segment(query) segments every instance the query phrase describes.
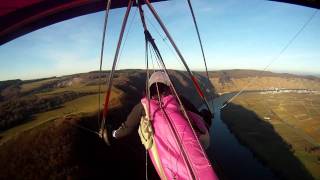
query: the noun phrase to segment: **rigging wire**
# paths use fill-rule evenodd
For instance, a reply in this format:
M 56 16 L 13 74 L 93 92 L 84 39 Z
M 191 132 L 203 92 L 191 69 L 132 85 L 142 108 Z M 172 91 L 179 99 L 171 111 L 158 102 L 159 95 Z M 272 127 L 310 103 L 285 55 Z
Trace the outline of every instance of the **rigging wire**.
M 121 49 L 119 55 L 118 62 L 116 66 L 116 70 L 118 66 L 122 56 L 123 51 L 125 48 L 126 43 L 128 38 L 128 34 L 129 35 L 131 31 L 136 17 L 137 11 L 137 9 L 135 9 L 135 11 L 130 23 L 128 27 L 128 31 L 126 33 L 124 37 L 123 46 L 122 44 Z
M 108 88 L 106 93 L 105 102 L 104 106 L 102 123 L 101 124 L 100 129 L 104 129 L 107 114 L 108 110 L 109 102 L 111 94 L 111 90 L 113 81 L 113 78 L 115 70 L 116 65 L 118 60 L 119 54 L 120 49 L 123 37 L 127 22 L 133 2 L 132 0 L 129 0 L 126 12 L 123 20 L 119 37 L 115 54 L 112 67 L 107 84 L 107 88 Z
M 207 80 L 209 85 L 211 84 L 209 75 L 207 65 L 206 57 L 205 55 L 203 46 L 202 41 L 200 34 L 200 33 L 197 22 L 193 9 L 191 2 L 191 0 L 187 0 L 188 4 L 192 17 L 194 25 L 196 30 L 199 43 L 201 49 L 202 57 L 204 62 L 206 74 Z M 220 170 L 223 174 L 221 166 L 217 159 L 215 159 L 215 164 Z M 212 103 L 212 108 L 214 108 L 213 95 L 212 91 L 211 93 L 209 92 Z M 205 92 L 207 92 L 206 90 Z
M 255 78 L 250 81 L 249 82 L 248 84 L 237 93 L 224 103 L 220 108 L 221 109 L 223 109 L 225 107 L 248 88 L 248 87 L 256 81 L 259 76 L 263 75 L 264 72 L 265 74 L 266 69 L 270 67 L 274 62 L 280 58 L 280 57 L 288 48 L 296 39 L 301 33 L 308 25 L 316 15 L 318 11 L 318 9 L 317 8 L 302 26 L 288 42 L 281 50 L 267 65 Z
M 179 63 L 181 63 L 182 67 L 183 65 L 179 59 L 178 55 L 175 52 L 172 48 L 168 43 L 167 41 L 168 39 L 161 34 L 157 28 L 152 22 L 148 16 L 146 16 L 146 19 L 151 26 L 162 40 L 167 47 L 167 48 L 172 54 Z
M 159 31 L 157 28 L 152 22 L 148 16 L 146 16 L 146 19 L 151 26 L 162 40 L 166 46 L 168 50 L 169 50 L 178 62 L 180 62 L 183 67 L 184 65 L 180 60 L 177 54 L 168 43 L 168 41 L 167 43 L 168 38 L 164 37 Z M 205 95 L 208 96 L 207 91 L 203 91 L 207 94 Z M 206 86 L 202 84 L 202 87 L 204 87 Z M 212 102 L 212 107 L 213 105 L 213 100 Z M 212 99 L 213 99 L 212 95 L 211 98 Z
M 168 45 L 167 38 L 162 35 L 157 28 L 152 22 L 150 18 L 147 16 L 146 15 L 146 19 L 151 26 L 162 40 L 167 46 L 169 50 L 170 48 L 171 53 L 175 55 L 173 56 L 175 56 L 178 61 L 179 59 L 177 55 L 173 50 L 169 44 Z
M 102 65 L 103 63 L 104 47 L 106 37 L 107 25 L 109 13 L 110 8 L 111 4 L 111 0 L 107 0 L 107 3 L 105 17 L 103 29 L 102 41 L 101 45 L 100 58 L 99 77 L 98 82 L 99 82 L 98 97 L 99 98 L 98 103 L 98 127 L 100 127 L 101 115 L 100 116 L 101 102 L 101 81 Z
M 72 123 L 68 121 L 64 121 L 66 122 L 72 126 L 76 128 L 78 128 L 87 132 L 89 132 L 96 135 L 100 136 L 100 134 L 99 133 L 95 131 L 80 125 Z
M 209 86 L 211 84 L 208 71 L 206 57 L 205 55 L 203 46 L 202 41 L 199 30 L 196 18 L 194 12 L 191 2 L 191 0 L 187 0 L 188 4 L 192 17 L 194 25 L 196 30 L 199 43 L 201 50 L 202 55 L 205 67 L 206 75 L 208 83 Z M 212 109 L 213 107 L 213 96 L 212 92 L 208 94 L 210 94 L 210 96 L 212 103 Z
M 176 45 L 173 39 L 158 14 L 154 8 L 151 4 L 149 0 L 145 0 L 147 6 L 154 17 L 157 21 L 168 38 L 171 44 L 177 53 L 185 67 L 193 83 L 193 84 L 202 100 L 206 106 L 209 112 L 212 114 L 211 110 L 208 103 L 198 82 L 198 81 L 188 66 L 185 60 L 180 51 Z
M 146 16 L 146 19 L 151 26 L 162 40 L 166 46 L 168 50 L 169 50 L 178 62 L 181 63 L 182 67 L 183 65 L 183 64 L 180 60 L 177 54 L 168 43 L 168 41 L 167 43 L 168 38 L 164 37 L 159 31 L 157 28 L 152 22 L 148 16 Z M 205 87 L 205 85 L 204 85 L 199 81 L 201 83 L 202 87 Z M 203 91 L 207 94 L 205 95 L 208 96 L 207 91 Z M 213 99 L 212 95 L 211 98 L 212 99 Z M 213 106 L 213 101 L 212 104 Z

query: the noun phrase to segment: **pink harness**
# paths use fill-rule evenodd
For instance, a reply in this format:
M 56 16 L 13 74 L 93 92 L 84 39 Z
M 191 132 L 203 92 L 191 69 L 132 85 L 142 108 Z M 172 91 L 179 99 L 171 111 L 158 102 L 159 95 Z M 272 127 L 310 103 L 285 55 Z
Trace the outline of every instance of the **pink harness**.
M 218 179 L 214 171 L 212 166 L 199 142 L 199 132 L 195 135 L 187 120 L 180 111 L 179 104 L 174 96 L 170 95 L 162 98 L 162 109 L 159 105 L 158 100 L 150 100 L 150 111 L 151 121 L 154 131 L 154 140 L 161 165 L 159 168 L 156 164 L 155 159 L 156 154 L 149 150 L 149 154 L 158 173 L 160 176 L 161 168 L 165 175 L 166 179 L 197 179 L 214 180 Z M 191 121 L 198 126 L 201 131 L 207 131 L 205 124 L 200 116 L 192 112 L 187 112 L 188 115 Z M 148 105 L 147 99 L 143 98 L 141 101 L 144 105 Z

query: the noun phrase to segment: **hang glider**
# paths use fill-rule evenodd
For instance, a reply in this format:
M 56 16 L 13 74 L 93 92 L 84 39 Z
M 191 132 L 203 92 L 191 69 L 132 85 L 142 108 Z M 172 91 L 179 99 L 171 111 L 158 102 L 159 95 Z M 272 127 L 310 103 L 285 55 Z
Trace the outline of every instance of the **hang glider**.
M 106 0 L 35 0 L 0 0 L 0 45 L 1 45 L 23 35 L 36 30 L 55 23 L 75 17 L 79 16 L 104 10 L 106 6 Z M 320 9 L 320 4 L 319 0 L 271 0 L 276 1 L 301 5 L 305 6 Z M 128 0 L 116 0 L 111 3 L 111 9 L 126 7 L 128 3 Z M 165 1 L 167 0 L 150 0 L 150 2 L 158 2 Z

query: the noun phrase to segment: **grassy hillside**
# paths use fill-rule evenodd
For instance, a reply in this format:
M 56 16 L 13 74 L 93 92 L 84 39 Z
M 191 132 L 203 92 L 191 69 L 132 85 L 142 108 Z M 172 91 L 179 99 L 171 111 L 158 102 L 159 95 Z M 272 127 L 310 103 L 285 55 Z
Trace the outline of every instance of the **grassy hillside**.
M 6 142 L 17 135 L 41 125 L 49 121 L 55 120 L 70 114 L 87 113 L 98 112 L 98 104 L 97 102 L 98 98 L 98 94 L 93 94 L 95 95 L 90 95 L 78 98 L 74 100 L 65 103 L 55 109 L 33 115 L 30 120 L 23 124 L 9 129 L 1 133 L 0 134 L 1 138 L 0 143 L 1 144 Z M 114 90 L 111 96 L 110 107 L 116 107 L 121 105 L 118 100 L 123 96 L 119 90 Z M 104 99 L 104 94 L 101 94 L 101 99 Z M 100 108 L 104 107 L 103 106 L 103 102 L 102 100 Z
M 22 93 L 24 93 L 31 92 L 37 89 L 41 88 L 43 89 L 44 87 L 49 85 L 52 84 L 58 80 L 57 78 L 50 78 L 46 79 L 42 79 L 33 81 L 27 81 L 23 83 L 20 87 L 21 94 Z

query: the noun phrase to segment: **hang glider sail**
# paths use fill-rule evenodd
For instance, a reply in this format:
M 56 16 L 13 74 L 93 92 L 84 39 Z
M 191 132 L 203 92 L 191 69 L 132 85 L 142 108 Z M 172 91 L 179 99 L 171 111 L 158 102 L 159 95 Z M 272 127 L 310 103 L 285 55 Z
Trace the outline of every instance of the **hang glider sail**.
M 79 16 L 104 10 L 106 7 L 106 0 L 65 0 L 61 1 L 51 0 L 16 0 L 12 1 L 8 0 L 2 0 L 0 4 L 0 45 L 12 40 L 23 35 L 36 30 L 55 23 L 75 17 Z M 305 6 L 320 9 L 320 2 L 317 0 L 271 0 L 276 1 L 301 5 Z M 111 9 L 126 7 L 128 3 L 128 0 L 118 0 L 112 2 Z M 149 2 L 156 2 L 165 1 L 167 0 L 152 0 Z
M 1 45 L 18 37 L 28 33 L 52 24 L 65 20 L 79 16 L 96 12 L 105 10 L 106 6 L 106 0 L 65 0 L 61 1 L 53 0 L 16 0 L 12 1 L 8 0 L 2 0 L 0 4 L 0 45 Z M 126 7 L 128 3 L 128 0 L 115 0 L 117 1 L 112 1 L 110 9 Z M 151 0 L 150 2 L 155 2 L 164 1 L 166 0 Z
M 278 1 L 280 2 L 294 4 L 304 6 L 313 8 L 320 9 L 320 1 L 318 0 L 269 0 L 272 1 Z

